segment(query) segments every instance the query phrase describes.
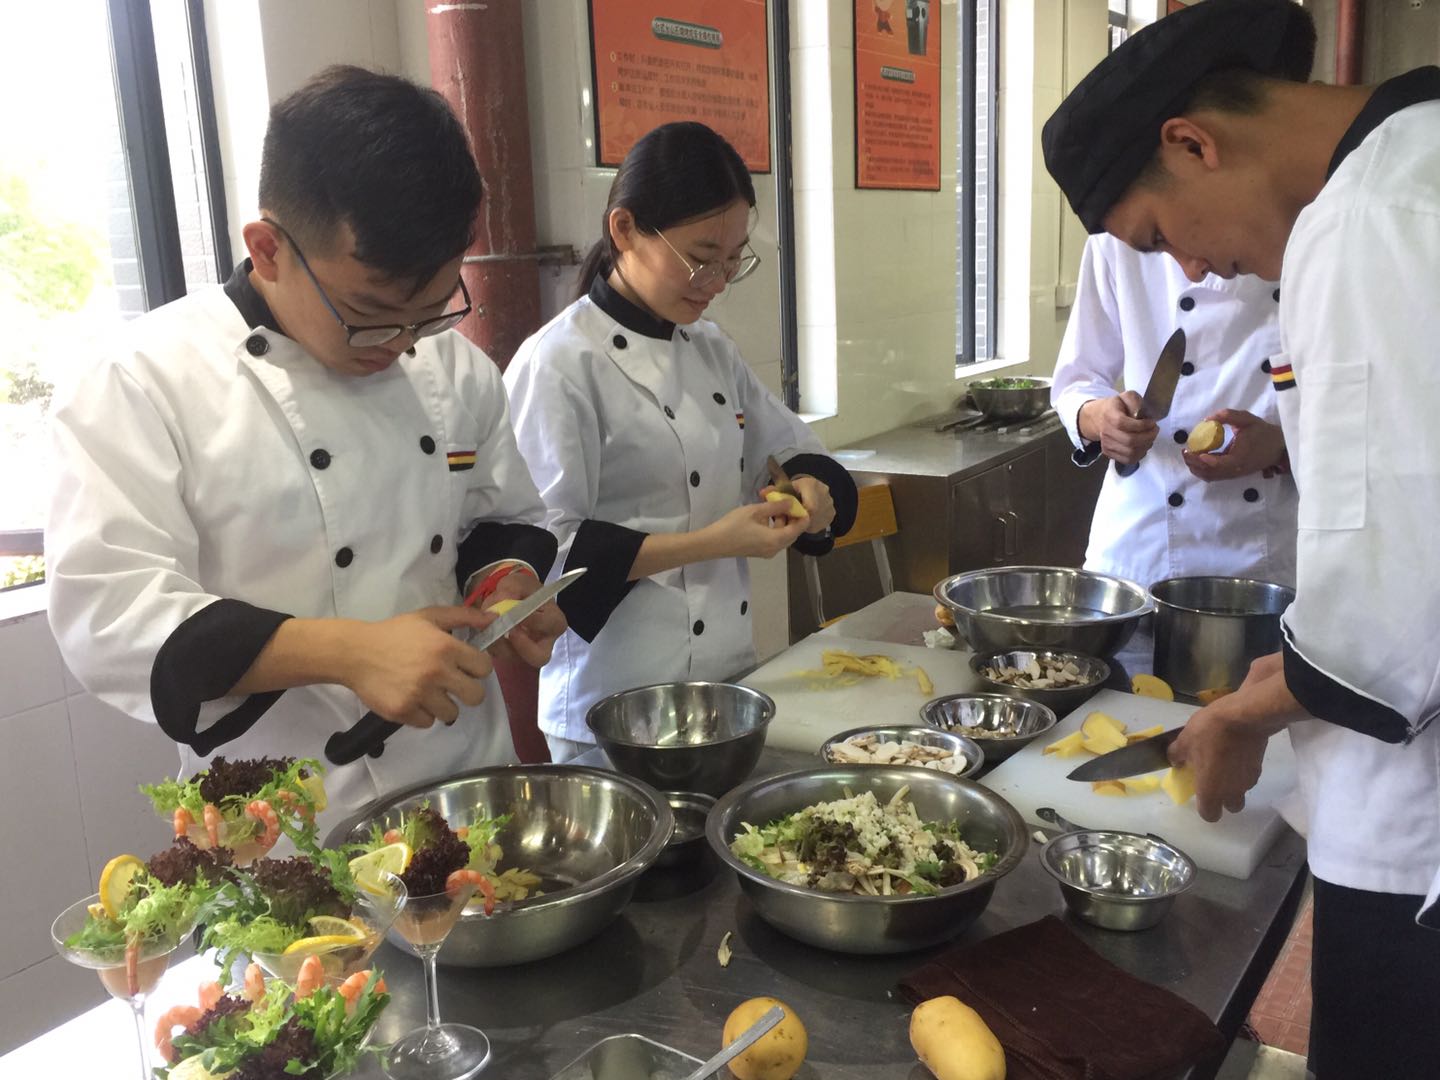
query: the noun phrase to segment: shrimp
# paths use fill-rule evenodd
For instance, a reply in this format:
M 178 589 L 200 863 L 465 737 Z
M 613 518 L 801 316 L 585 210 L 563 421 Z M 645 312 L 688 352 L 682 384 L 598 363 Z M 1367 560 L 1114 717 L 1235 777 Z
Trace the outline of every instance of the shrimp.
M 391 844 L 399 842 L 403 839 L 403 833 L 397 828 L 392 828 L 385 831 L 383 835 L 383 839 L 386 844 Z
M 173 818 L 174 837 L 178 839 L 187 835 L 189 829 L 194 823 L 194 818 L 190 811 L 184 807 L 179 807 L 174 811 Z
M 323 964 L 318 956 L 310 955 L 305 958 L 300 967 L 295 984 L 295 998 L 300 999 L 307 997 L 326 983 L 326 979 Z
M 139 975 L 138 968 L 141 943 L 139 936 L 127 936 L 124 956 L 127 981 L 127 992 L 132 998 L 140 994 Z
M 448 877 L 446 883 L 446 893 L 454 897 L 467 885 L 473 885 L 485 896 L 484 913 L 488 916 L 493 914 L 496 902 L 496 894 L 493 886 L 487 877 L 478 871 L 467 869 L 453 871 Z
M 340 984 L 337 991 L 346 1002 L 347 1012 L 352 1012 L 360 995 L 368 982 L 372 972 L 368 969 L 353 974 Z M 382 976 L 376 981 L 375 992 L 380 993 L 387 991 L 387 986 Z
M 247 1000 L 253 1002 L 258 1000 L 265 995 L 265 979 L 263 969 L 256 963 L 252 962 L 247 967 L 244 974 L 242 996 Z
M 220 834 L 223 818 L 220 809 L 213 804 L 205 803 L 203 813 L 204 821 L 209 841 L 212 848 L 217 848 L 221 846 Z
M 469 826 L 461 826 L 453 830 L 461 840 L 468 840 Z
M 282 789 L 276 792 L 276 800 L 283 804 L 286 810 L 302 817 L 307 820 L 313 820 L 314 814 L 314 806 L 306 802 L 292 790 Z
M 194 1005 L 177 1005 L 166 1011 L 157 1022 L 154 1034 L 156 1048 L 165 1060 L 172 1063 L 175 1059 L 175 1052 L 172 1044 L 173 1032 L 176 1027 L 188 1028 L 203 1016 L 203 1010 Z
M 217 981 L 211 981 L 200 986 L 198 993 L 199 1006 L 203 1010 L 208 1011 L 214 1007 L 224 995 L 224 990 Z
M 268 850 L 276 844 L 280 835 L 280 824 L 278 816 L 270 803 L 257 798 L 246 805 L 245 814 L 255 819 L 261 826 L 262 832 L 256 843 L 264 850 Z

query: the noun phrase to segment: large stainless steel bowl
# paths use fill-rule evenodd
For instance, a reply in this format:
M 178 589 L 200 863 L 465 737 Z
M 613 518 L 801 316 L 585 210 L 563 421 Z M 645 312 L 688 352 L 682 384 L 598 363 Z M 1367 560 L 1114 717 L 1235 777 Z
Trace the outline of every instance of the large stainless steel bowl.
M 968 394 L 986 418 L 1016 420 L 1032 419 L 1039 416 L 1051 407 L 1051 378 L 1023 376 L 1032 385 L 1025 387 L 1006 387 L 995 385 L 1004 379 L 982 379 L 970 383 L 967 388 Z
M 759 691 L 736 684 L 705 682 L 677 682 L 640 687 L 610 695 L 596 703 L 587 714 L 586 723 L 616 768 L 663 791 L 689 791 L 721 796 L 750 774 L 764 746 L 767 728 L 776 711 L 773 700 Z
M 1171 685 L 1175 692 L 1194 697 L 1203 691 L 1224 688 L 1237 689 L 1246 676 L 1251 661 L 1280 650 L 1282 614 L 1295 598 L 1295 591 L 1283 585 L 1240 578 L 1203 576 L 1170 578 L 1153 584 L 1150 591 L 1156 606 L 1154 672 Z
M 1183 851 L 1155 838 L 1126 832 L 1083 830 L 1063 834 L 1050 841 L 1041 852 L 1042 865 L 1058 883 L 1067 906 L 1079 919 L 1107 929 L 1131 931 L 1147 929 L 1160 921 L 1179 894 L 1193 885 L 1197 867 Z
M 403 812 L 427 802 L 456 828 L 477 816 L 512 815 L 496 838 L 503 851 L 500 868 L 521 867 L 540 875 L 543 895 L 504 905 L 491 917 L 467 908 L 439 953 L 439 962 L 456 966 L 495 967 L 528 962 L 562 952 L 592 937 L 612 921 L 630 899 L 640 875 L 655 862 L 671 836 L 675 819 L 665 799 L 647 786 L 607 770 L 571 766 L 539 765 L 484 768 L 438 784 L 418 785 L 372 804 L 331 831 L 325 843 L 330 847 L 367 838 L 372 824 L 387 828 L 397 825 Z M 389 939 L 401 949 L 411 949 L 393 929 Z
M 976 653 L 1025 648 L 1049 648 L 1067 650 L 1109 659 L 1127 643 L 1143 618 L 1154 609 L 1146 590 L 1135 583 L 1089 571 L 1059 567 L 1015 566 L 978 570 L 948 577 L 936 584 L 933 596 L 953 613 L 958 629 Z
M 998 694 L 955 694 L 935 698 L 921 707 L 920 716 L 925 725 L 973 739 L 982 745 L 986 762 L 992 765 L 1007 759 L 1055 727 L 1058 717 L 1049 707 L 1034 701 Z
M 1021 816 L 1002 798 L 973 781 L 918 767 L 830 766 L 753 780 L 719 800 L 707 821 L 707 838 L 720 859 L 737 873 L 741 887 L 760 917 L 784 933 L 809 944 L 845 953 L 880 954 L 908 951 L 937 943 L 963 932 L 985 909 L 998 881 L 1020 864 L 1030 839 Z M 996 865 L 980 877 L 929 896 L 875 897 L 829 893 L 778 881 L 749 866 L 731 852 L 729 844 L 745 822 L 761 825 L 818 803 L 871 789 L 882 803 L 905 786 L 922 820 L 960 823 L 962 836 L 973 849 L 999 854 Z

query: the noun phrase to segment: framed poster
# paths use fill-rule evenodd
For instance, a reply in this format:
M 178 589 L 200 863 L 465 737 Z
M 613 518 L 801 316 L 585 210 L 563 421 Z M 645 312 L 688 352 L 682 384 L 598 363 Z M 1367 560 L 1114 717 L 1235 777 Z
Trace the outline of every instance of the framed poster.
M 771 172 L 767 0 L 588 0 L 598 166 L 615 168 L 639 138 L 662 123 L 680 120 L 699 120 L 722 134 L 735 147 L 752 173 Z
M 940 0 L 854 0 L 855 125 L 856 187 L 864 189 L 940 190 Z

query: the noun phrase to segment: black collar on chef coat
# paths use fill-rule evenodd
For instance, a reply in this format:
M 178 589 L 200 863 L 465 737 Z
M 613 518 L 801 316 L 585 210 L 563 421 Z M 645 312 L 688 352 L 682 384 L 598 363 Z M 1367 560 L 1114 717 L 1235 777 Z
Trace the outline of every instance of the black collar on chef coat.
M 1440 100 L 1440 67 L 1428 66 L 1415 69 L 1380 84 L 1340 140 L 1327 169 L 1326 180 L 1330 179 L 1348 155 L 1360 146 L 1366 137 L 1391 116 L 1411 106 L 1433 100 Z
M 226 294 L 236 307 L 250 328 L 255 329 L 263 327 L 278 333 L 283 334 L 273 313 L 266 302 L 253 285 L 249 276 L 253 268 L 253 261 L 247 257 L 241 264 L 237 265 L 223 287 Z
M 668 341 L 672 340 L 675 329 L 675 323 L 660 319 L 639 307 L 610 286 L 606 278 L 609 272 L 608 267 L 602 267 L 601 271 L 595 278 L 588 293 L 589 299 L 608 315 L 630 331 L 655 339 Z

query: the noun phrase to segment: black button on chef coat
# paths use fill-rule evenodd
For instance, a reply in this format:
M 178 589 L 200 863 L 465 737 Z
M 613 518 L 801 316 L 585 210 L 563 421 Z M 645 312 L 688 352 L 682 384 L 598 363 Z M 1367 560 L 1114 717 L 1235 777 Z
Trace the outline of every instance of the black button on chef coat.
M 692 471 L 689 477 L 689 481 L 692 487 L 698 487 L 700 483 L 700 474 L 696 471 Z
M 425 435 L 420 438 L 419 443 L 422 452 L 428 455 L 432 455 L 436 449 L 436 444 L 434 439 L 429 435 Z
M 1179 302 L 1179 306 L 1182 311 L 1190 312 L 1195 306 L 1195 301 L 1193 297 L 1186 296 L 1181 298 Z
M 322 448 L 318 448 L 310 453 L 309 460 L 312 466 L 318 470 L 323 470 L 327 468 L 331 462 L 331 456 L 328 451 Z
M 1184 498 L 1182 494 L 1178 492 L 1174 492 L 1169 495 L 1168 500 L 1169 505 L 1173 507 L 1180 507 L 1184 502 Z
M 431 538 L 430 547 L 432 554 L 439 554 L 443 547 L 443 537 L 437 534 Z
M 268 353 L 270 347 L 268 342 L 264 336 L 256 334 L 246 338 L 245 347 L 248 353 L 253 356 L 258 357 L 262 356 Z
M 335 564 L 341 568 L 346 568 L 353 562 L 354 554 L 350 547 L 346 546 L 338 550 L 335 556 Z

